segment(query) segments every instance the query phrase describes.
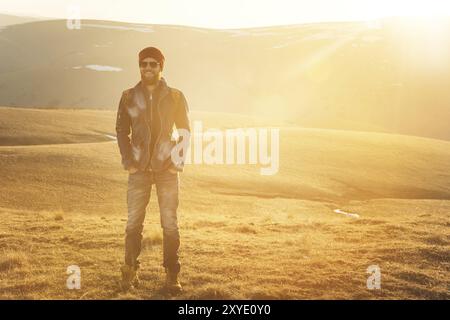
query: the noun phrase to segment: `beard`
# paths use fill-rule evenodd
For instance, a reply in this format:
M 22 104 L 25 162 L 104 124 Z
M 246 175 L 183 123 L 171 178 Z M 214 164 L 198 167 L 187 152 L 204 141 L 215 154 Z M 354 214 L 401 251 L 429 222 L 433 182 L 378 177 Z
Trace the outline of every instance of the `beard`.
M 146 85 L 153 85 L 157 83 L 160 79 L 160 77 L 159 73 L 157 73 L 150 77 L 145 76 L 145 72 L 144 74 L 141 74 L 141 78 L 142 82 Z

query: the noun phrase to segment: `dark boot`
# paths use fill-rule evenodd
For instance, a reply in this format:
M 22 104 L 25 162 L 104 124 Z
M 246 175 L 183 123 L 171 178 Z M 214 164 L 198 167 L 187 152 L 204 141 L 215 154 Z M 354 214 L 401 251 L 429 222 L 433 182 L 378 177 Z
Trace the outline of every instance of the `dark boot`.
M 182 287 L 178 279 L 178 273 L 176 272 L 170 271 L 167 267 L 166 270 L 166 282 L 165 286 L 168 292 L 175 294 L 177 294 L 182 292 Z
M 121 274 L 122 276 L 120 284 L 122 290 L 126 291 L 133 287 L 136 288 L 139 286 L 140 282 L 137 272 L 139 267 L 137 266 L 133 267 L 126 264 L 121 267 Z

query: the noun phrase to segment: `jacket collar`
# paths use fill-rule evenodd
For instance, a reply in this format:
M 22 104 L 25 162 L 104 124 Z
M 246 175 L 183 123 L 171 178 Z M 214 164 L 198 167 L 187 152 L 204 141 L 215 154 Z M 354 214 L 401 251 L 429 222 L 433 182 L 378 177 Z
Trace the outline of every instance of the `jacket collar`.
M 134 87 L 133 89 L 134 93 L 134 102 L 138 107 L 142 111 L 147 109 L 148 94 L 146 89 L 143 84 L 140 80 Z M 160 101 L 169 93 L 169 88 L 167 85 L 166 81 L 162 76 L 161 78 L 156 89 L 157 90 L 159 91 L 157 97 L 156 106 L 158 106 Z
M 167 83 L 164 77 L 161 77 L 157 86 L 155 90 L 158 91 L 158 97 L 159 95 L 158 101 L 162 100 L 167 93 L 168 95 L 169 89 Z M 138 92 L 144 95 L 148 94 L 147 93 L 146 88 L 145 88 L 143 83 L 141 79 L 135 86 L 135 90 L 136 88 Z

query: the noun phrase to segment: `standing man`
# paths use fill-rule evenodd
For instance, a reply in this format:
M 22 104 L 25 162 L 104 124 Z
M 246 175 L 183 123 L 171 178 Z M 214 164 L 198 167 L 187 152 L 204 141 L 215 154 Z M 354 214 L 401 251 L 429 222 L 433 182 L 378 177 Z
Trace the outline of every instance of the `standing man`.
M 180 268 L 179 255 L 180 237 L 178 228 L 177 211 L 179 200 L 179 181 L 178 172 L 183 172 L 184 160 L 183 153 L 180 158 L 171 156 L 172 152 L 180 141 L 172 140 L 172 132 L 174 123 L 178 131 L 190 132 L 187 102 L 183 93 L 179 90 L 168 86 L 165 80 L 161 75 L 164 67 L 165 58 L 161 51 L 154 47 L 148 47 L 139 52 L 139 64 L 141 79 L 134 87 L 124 91 L 121 98 L 117 114 L 116 125 L 117 140 L 121 155 L 123 168 L 129 172 L 127 196 L 128 218 L 126 229 L 125 246 L 125 264 L 121 267 L 122 279 L 121 283 L 123 290 L 138 285 L 137 271 L 139 267 L 139 256 L 141 249 L 143 226 L 147 206 L 149 202 L 152 186 L 155 185 L 159 205 L 161 226 L 163 230 L 163 266 L 166 272 L 166 288 L 171 292 L 176 293 L 180 292 L 182 288 L 178 279 Z M 189 135 L 184 134 L 181 139 L 189 139 Z

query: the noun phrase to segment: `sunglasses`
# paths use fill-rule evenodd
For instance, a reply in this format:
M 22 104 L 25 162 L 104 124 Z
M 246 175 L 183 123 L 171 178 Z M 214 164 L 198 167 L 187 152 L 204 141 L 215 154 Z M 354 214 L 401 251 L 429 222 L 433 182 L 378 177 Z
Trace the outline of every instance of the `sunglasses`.
M 152 61 L 151 62 L 141 61 L 140 60 L 139 65 L 142 69 L 143 68 L 147 67 L 148 65 L 152 68 L 156 68 L 160 63 Z

